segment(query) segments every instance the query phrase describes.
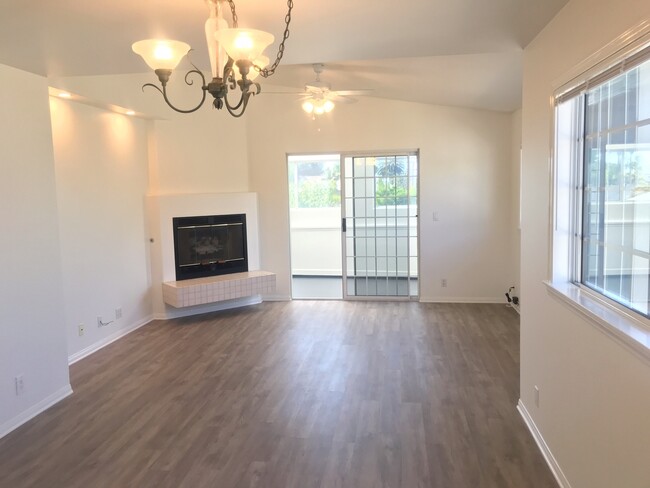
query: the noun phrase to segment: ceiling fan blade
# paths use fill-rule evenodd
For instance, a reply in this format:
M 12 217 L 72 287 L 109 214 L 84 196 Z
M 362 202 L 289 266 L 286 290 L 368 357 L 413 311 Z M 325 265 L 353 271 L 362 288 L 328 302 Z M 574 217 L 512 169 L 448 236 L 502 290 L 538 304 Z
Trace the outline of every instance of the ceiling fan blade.
M 327 98 L 332 101 L 338 103 L 342 103 L 347 104 L 354 103 L 358 101 L 357 99 L 346 96 L 334 95 L 330 93 L 328 97 Z
M 304 94 L 304 91 L 270 91 L 262 89 L 263 90 L 259 93 L 262 94 L 283 95 L 297 95 Z
M 358 96 L 369 95 L 374 90 L 370 89 L 359 89 L 357 90 L 337 90 L 333 92 L 337 94 L 337 95 L 346 96 Z

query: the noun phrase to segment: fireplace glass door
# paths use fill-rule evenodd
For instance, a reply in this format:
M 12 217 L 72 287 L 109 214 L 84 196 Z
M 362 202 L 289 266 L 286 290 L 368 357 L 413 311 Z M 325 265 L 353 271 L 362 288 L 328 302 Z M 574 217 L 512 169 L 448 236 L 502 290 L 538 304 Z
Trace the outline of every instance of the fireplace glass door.
M 244 214 L 228 215 L 174 218 L 174 232 L 176 267 L 177 280 L 247 271 L 246 220 Z

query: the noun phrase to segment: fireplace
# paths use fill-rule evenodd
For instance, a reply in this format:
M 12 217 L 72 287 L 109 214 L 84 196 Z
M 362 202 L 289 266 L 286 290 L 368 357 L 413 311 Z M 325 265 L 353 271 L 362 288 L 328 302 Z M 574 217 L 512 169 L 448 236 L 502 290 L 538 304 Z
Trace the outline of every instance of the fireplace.
M 242 272 L 248 271 L 247 241 L 246 234 L 246 214 L 233 214 L 229 215 L 195 216 L 191 217 L 173 217 L 173 225 L 176 277 L 176 281 L 202 277 Z

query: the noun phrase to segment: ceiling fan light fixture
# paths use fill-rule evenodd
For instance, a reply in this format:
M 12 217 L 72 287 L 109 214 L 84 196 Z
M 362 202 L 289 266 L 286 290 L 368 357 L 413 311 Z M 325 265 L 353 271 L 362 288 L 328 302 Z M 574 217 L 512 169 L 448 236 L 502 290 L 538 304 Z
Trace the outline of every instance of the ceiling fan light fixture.
M 335 105 L 331 100 L 317 99 L 310 99 L 303 102 L 302 107 L 305 112 L 309 114 L 320 115 L 331 112 L 334 109 Z
M 310 100 L 306 100 L 308 101 L 303 102 L 302 107 L 305 112 L 309 114 L 313 113 L 315 108 L 314 104 Z
M 135 42 L 132 46 L 132 50 L 141 56 L 149 67 L 154 70 L 173 70 L 177 67 L 181 60 L 190 51 L 190 46 L 184 42 L 172 40 L 156 39 L 148 39 Z

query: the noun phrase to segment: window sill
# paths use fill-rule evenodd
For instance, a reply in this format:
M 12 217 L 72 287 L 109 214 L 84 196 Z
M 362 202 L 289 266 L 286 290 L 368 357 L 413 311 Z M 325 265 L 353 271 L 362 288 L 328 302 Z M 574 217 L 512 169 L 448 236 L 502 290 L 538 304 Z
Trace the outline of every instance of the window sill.
M 634 318 L 607 305 L 592 297 L 571 283 L 552 283 L 548 281 L 543 281 L 550 294 L 557 298 L 578 312 L 601 330 L 627 347 L 632 349 L 646 359 L 650 361 L 650 330 Z

